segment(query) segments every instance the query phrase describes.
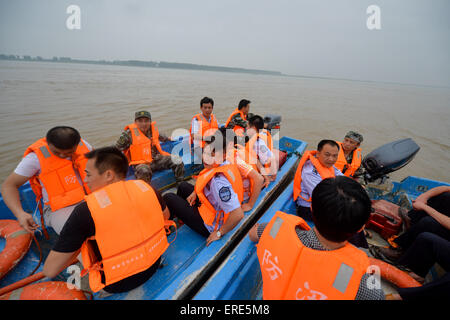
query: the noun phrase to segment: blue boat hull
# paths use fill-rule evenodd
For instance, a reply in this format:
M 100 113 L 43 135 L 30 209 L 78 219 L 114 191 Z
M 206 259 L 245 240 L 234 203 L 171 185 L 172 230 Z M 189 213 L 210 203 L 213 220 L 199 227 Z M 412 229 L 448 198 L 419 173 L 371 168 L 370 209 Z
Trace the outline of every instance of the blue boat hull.
M 292 176 L 299 160 L 299 156 L 304 150 L 307 144 L 299 140 L 284 137 L 279 140 L 279 149 L 288 152 L 288 159 L 278 172 L 276 181 L 272 182 L 267 188 L 263 189 L 253 209 L 246 213 L 239 225 L 221 239 L 212 243 L 209 247 L 205 247 L 205 238 L 185 226 L 179 228 L 176 234 L 171 234 L 168 238 L 169 242 L 175 240 L 162 256 L 162 266 L 146 283 L 135 289 L 125 293 L 115 294 L 105 297 L 94 294 L 94 299 L 117 300 L 124 300 L 128 299 L 139 300 L 162 299 L 160 300 L 187 298 L 195 287 L 201 285 L 204 280 L 223 259 L 244 234 L 243 232 L 252 222 L 252 218 L 265 207 L 267 203 L 275 193 L 280 191 Z M 31 250 L 13 271 L 0 281 L 0 288 L 13 283 L 27 276 L 37 264 L 40 256 L 33 245 Z M 151 181 L 159 187 L 169 184 L 174 175 L 171 171 L 166 170 L 161 173 L 156 173 Z M 24 186 L 21 190 L 23 203 L 29 203 L 28 207 L 31 213 L 35 209 L 34 194 Z M 0 219 L 14 218 L 1 200 L 1 205 L 5 206 L 0 211 Z M 70 275 L 62 272 L 56 280 L 64 280 Z M 188 163 L 187 168 L 191 160 L 189 155 Z M 163 177 L 158 181 L 158 175 Z M 53 234 L 53 240 L 57 236 Z M 43 243 L 45 240 L 39 237 Z M 183 156 L 183 161 L 187 160 Z M 42 267 L 37 271 L 41 271 Z
M 227 259 L 214 273 L 205 284 L 198 292 L 193 299 L 198 300 L 212 299 L 217 300 L 253 300 L 262 298 L 262 281 L 259 262 L 257 257 L 255 244 L 246 235 L 242 240 L 233 250 Z M 383 199 L 400 204 L 403 200 L 410 204 L 412 200 L 422 193 L 432 188 L 442 185 L 450 185 L 449 183 L 442 182 L 411 176 L 409 176 L 402 181 L 393 183 L 393 189 L 386 195 L 376 190 L 367 190 L 372 199 Z M 258 221 L 258 223 L 268 223 L 277 211 L 281 211 L 291 214 L 296 215 L 296 208 L 293 198 L 293 182 L 291 182 L 282 193 Z M 313 222 L 309 224 L 313 228 Z
M 299 140 L 283 137 L 279 143 L 279 149 L 287 152 L 291 155 L 278 172 L 276 181 L 272 182 L 267 188 L 262 190 L 253 209 L 245 213 L 244 217 L 235 228 L 221 239 L 212 243 L 206 248 L 205 243 L 206 239 L 187 227 L 181 227 L 178 231 L 176 238 L 163 255 L 163 267 L 154 274 L 151 279 L 141 286 L 128 292 L 105 297 L 106 300 L 125 300 L 129 299 L 138 300 L 158 299 L 158 300 L 181 299 L 191 298 L 191 294 L 202 282 L 221 260 L 241 236 L 241 232 L 252 222 L 252 217 L 256 215 L 275 192 L 293 175 L 296 165 L 299 161 L 298 154 L 303 152 L 306 147 L 306 143 Z M 174 233 L 167 240 L 172 241 Z
M 30 249 L 19 264 L 13 270 L 0 280 L 0 288 L 11 284 L 28 276 L 34 269 L 39 264 L 40 256 L 39 250 L 33 242 Z M 202 166 L 195 165 L 191 154 L 187 152 L 183 152 L 183 150 L 190 150 L 188 136 L 182 136 L 174 141 L 166 142 L 161 144 L 162 149 L 167 152 L 171 152 L 177 145 L 180 150 L 179 155 L 182 159 L 185 166 L 185 176 L 188 177 L 198 173 L 202 168 Z M 31 213 L 36 213 L 37 208 L 35 195 L 31 189 L 29 182 L 27 182 L 19 188 L 19 193 L 22 205 L 25 211 Z M 160 190 L 164 189 L 175 183 L 175 179 L 172 170 L 163 170 L 154 173 L 152 179 L 152 185 L 156 188 Z M 46 240 L 42 234 L 36 233 L 36 237 L 41 245 L 43 254 L 44 260 L 57 238 L 57 235 L 52 228 L 48 228 L 50 239 Z M 0 219 L 16 219 L 15 217 L 5 204 L 2 197 L 0 197 Z M 127 179 L 134 179 L 134 172 L 131 166 L 127 175 Z M 5 244 L 4 239 L 0 238 L 0 250 L 2 250 Z M 64 275 L 57 277 L 62 280 L 65 280 Z M 41 265 L 36 272 L 41 271 L 43 266 Z M 39 218 L 39 213 L 35 216 Z

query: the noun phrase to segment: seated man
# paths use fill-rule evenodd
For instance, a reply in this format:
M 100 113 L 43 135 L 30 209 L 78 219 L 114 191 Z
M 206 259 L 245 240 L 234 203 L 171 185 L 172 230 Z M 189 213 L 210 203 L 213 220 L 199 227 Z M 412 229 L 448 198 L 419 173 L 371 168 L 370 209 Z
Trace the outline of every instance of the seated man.
M 31 234 L 39 227 L 34 221 L 32 215 L 23 210 L 19 195 L 19 187 L 29 180 L 32 189 L 36 196 L 36 201 L 41 212 L 41 223 L 46 235 L 45 226 L 51 226 L 58 235 L 64 224 L 77 204 L 82 201 L 89 190 L 83 182 L 85 175 L 84 169 L 87 161 L 83 156 L 92 148 L 86 141 L 82 140 L 78 131 L 71 127 L 59 126 L 48 130 L 46 137 L 38 140 L 27 148 L 23 158 L 14 171 L 8 177 L 2 185 L 2 195 L 6 205 L 16 217 L 21 226 Z
M 294 200 L 298 206 L 298 210 L 299 216 L 307 220 L 312 221 L 310 206 L 311 202 L 311 195 L 315 187 L 324 179 L 338 176 L 343 174 L 334 166 L 337 159 L 339 151 L 339 146 L 334 140 L 321 140 L 318 145 L 317 151 L 305 151 L 298 166 L 294 179 L 294 189 L 293 194 Z
M 184 180 L 184 165 L 180 157 L 173 155 L 173 157 L 168 153 L 161 149 L 160 142 L 171 140 L 159 134 L 155 121 L 151 122 L 151 114 L 147 111 L 140 111 L 135 113 L 135 122 L 126 126 L 120 137 L 116 143 L 116 147 L 123 152 L 127 156 L 130 165 L 134 167 L 135 171 L 135 175 L 137 179 L 141 179 L 150 184 L 153 171 L 172 169 L 177 184 Z
M 376 251 L 392 261 L 397 261 L 422 233 L 432 233 L 450 242 L 450 186 L 441 186 L 431 189 L 417 197 L 413 202 L 413 209 L 407 214 L 402 217 L 408 229 L 392 241 L 395 248 L 391 246 L 386 248 L 377 248 Z
M 371 202 L 367 194 L 360 184 L 346 177 L 339 176 L 335 178 L 328 178 L 321 181 L 312 192 L 312 215 L 315 226 L 311 229 L 305 221 L 299 217 L 278 211 L 268 224 L 255 225 L 249 232 L 250 240 L 257 242 L 257 252 L 263 280 L 263 299 L 314 300 L 352 300 L 384 300 L 384 292 L 375 285 L 368 287 L 368 283 L 374 284 L 368 269 L 370 263 L 366 253 L 350 244 L 348 240 L 353 235 L 362 230 L 371 213 Z
M 334 165 L 338 156 L 339 146 L 334 140 L 321 140 L 318 145 L 317 151 L 306 151 L 302 157 L 298 166 L 294 179 L 293 197 L 296 202 L 298 215 L 306 220 L 312 221 L 310 205 L 311 201 L 311 195 L 315 187 L 324 179 L 343 175 Z M 368 248 L 368 244 L 363 231 L 361 231 L 349 239 L 349 242 L 358 247 Z
M 229 143 L 227 147 L 227 151 L 226 160 L 232 164 L 236 164 L 238 168 L 243 181 L 244 194 L 243 197 L 242 207 L 244 211 L 248 211 L 252 209 L 255 204 L 264 185 L 264 177 L 257 171 L 259 170 L 245 161 L 246 157 L 239 151 L 240 145 L 239 143 L 235 144 L 231 143 L 231 136 L 235 136 L 233 132 L 232 134 L 228 139 Z M 229 133 L 230 129 L 221 128 L 220 131 L 224 134 Z M 241 140 L 240 137 L 236 136 L 236 140 Z
M 225 128 L 229 129 L 233 129 L 236 134 L 240 136 L 244 136 L 243 135 L 248 126 L 248 121 L 246 120 L 254 114 L 249 113 L 251 100 L 242 99 L 239 103 L 238 108 L 234 110 L 227 120 L 225 124 Z
M 335 167 L 338 169 L 345 175 L 349 177 L 352 177 L 361 173 L 362 172 L 361 163 L 362 158 L 360 146 L 363 140 L 362 135 L 354 131 L 349 131 L 345 136 L 343 142 L 336 142 L 339 144 L 340 148 L 337 161 L 336 160 Z
M 213 109 L 214 103 L 213 99 L 208 97 L 204 97 L 200 102 L 200 107 L 201 113 L 197 114 L 192 118 L 190 130 L 190 140 L 194 145 L 194 151 L 201 160 L 202 150 L 205 144 L 205 138 L 213 135 L 218 128 L 218 122 L 216 118 L 213 113 Z
M 438 300 L 445 299 L 450 299 L 450 241 L 430 232 L 423 232 L 418 236 L 397 262 L 397 264 L 412 270 L 409 274 L 418 281 L 424 283 L 423 286 L 407 288 L 397 288 L 398 294 L 392 294 L 392 300 L 409 300 L 438 299 Z M 435 263 L 439 264 L 446 273 L 438 278 L 424 284 L 426 276 Z
M 89 272 L 89 283 L 93 292 L 104 290 L 108 293 L 116 293 L 128 291 L 140 285 L 149 279 L 158 268 L 161 254 L 168 248 L 163 210 L 165 206 L 160 195 L 150 186 L 141 180 L 125 180 L 128 169 L 128 160 L 116 147 L 106 147 L 91 151 L 85 155 L 87 159 L 85 181 L 93 193 L 86 197 L 84 202 L 77 206 L 65 225 L 56 243 L 46 259 L 43 270 L 45 276 L 53 278 L 68 266 L 78 254 L 81 247 L 82 260 L 85 271 Z
M 203 154 L 203 161 L 205 169 L 201 171 L 197 178 L 195 187 L 185 182 L 181 183 L 176 194 L 168 193 L 163 196 L 172 215 L 177 217 L 196 232 L 207 238 L 206 245 L 219 239 L 234 228 L 244 216 L 244 210 L 251 210 L 250 203 L 242 204 L 244 197 L 244 188 L 240 170 L 237 164 L 233 164 L 227 161 L 227 149 L 233 148 L 234 140 L 227 140 L 225 129 L 221 129 L 216 132 L 213 139 L 207 139 Z M 262 176 L 255 188 L 262 187 Z
M 249 163 L 264 177 L 265 183 L 266 188 L 270 182 L 275 180 L 278 169 L 277 159 L 274 155 L 273 150 L 273 146 L 271 134 L 264 127 L 264 121 L 262 117 L 258 115 L 249 118 L 249 123 L 247 133 L 249 140 L 246 145 L 245 152 L 245 160 Z

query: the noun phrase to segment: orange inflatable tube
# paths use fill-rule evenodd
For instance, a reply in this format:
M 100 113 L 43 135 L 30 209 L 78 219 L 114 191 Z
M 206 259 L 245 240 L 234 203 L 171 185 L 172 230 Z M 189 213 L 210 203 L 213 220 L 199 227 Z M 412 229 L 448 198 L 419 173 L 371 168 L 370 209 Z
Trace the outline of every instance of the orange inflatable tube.
M 0 237 L 6 238 L 6 244 L 4 249 L 0 253 L 0 279 L 4 277 L 9 271 L 17 265 L 27 252 L 31 244 L 32 235 L 22 228 L 19 223 L 15 220 L 0 220 Z
M 398 287 L 401 288 L 417 287 L 422 286 L 421 284 L 405 272 L 399 269 L 392 265 L 378 259 L 372 258 L 369 257 L 370 265 L 374 265 L 380 268 L 381 277 L 386 280 Z
M 0 300 L 86 300 L 86 298 L 82 291 L 75 289 L 69 289 L 66 282 L 56 281 L 48 281 L 29 285 L 0 296 Z

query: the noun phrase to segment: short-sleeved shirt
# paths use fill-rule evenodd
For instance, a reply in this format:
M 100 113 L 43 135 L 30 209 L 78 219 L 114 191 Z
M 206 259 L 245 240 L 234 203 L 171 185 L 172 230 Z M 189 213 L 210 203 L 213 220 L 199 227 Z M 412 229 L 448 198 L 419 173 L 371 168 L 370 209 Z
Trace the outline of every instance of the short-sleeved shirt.
M 257 139 L 253 145 L 253 149 L 262 165 L 265 165 L 266 163 L 270 163 L 271 159 L 273 158 L 273 154 L 271 150 L 267 147 L 267 145 L 263 139 Z
M 384 300 L 385 296 L 383 290 L 374 288 L 370 290 L 367 285 L 370 274 L 365 273 L 360 282 L 359 288 L 356 295 L 355 300 Z M 325 249 L 320 242 L 314 229 L 307 230 L 303 230 L 297 226 L 296 231 L 297 235 L 302 244 L 307 247 L 316 250 L 324 251 L 328 251 L 331 249 Z M 263 223 L 258 226 L 257 230 L 258 240 L 261 237 L 268 223 Z
M 221 217 L 220 215 L 224 213 L 228 213 L 240 207 L 241 205 L 239 201 L 238 197 L 231 184 L 226 177 L 222 174 L 216 174 L 211 180 L 205 187 L 204 192 L 205 196 L 214 208 L 216 211 L 216 218 L 214 222 L 218 221 L 218 230 L 222 225 Z M 213 223 L 213 226 L 205 225 L 209 232 L 214 232 L 215 223 Z M 228 164 L 226 161 L 221 165 Z
M 310 203 L 302 199 L 302 197 L 309 200 L 315 187 L 323 180 L 319 173 L 314 166 L 310 160 L 307 160 L 304 165 L 302 172 L 301 191 L 300 196 L 297 200 L 297 205 L 304 207 L 310 207 Z M 333 166 L 335 174 L 335 176 L 339 176 L 343 175 L 342 172 Z
M 23 157 L 13 172 L 19 175 L 31 178 L 32 177 L 40 174 L 41 168 L 39 160 L 37 156 L 34 152 L 31 152 L 24 157 Z M 46 189 L 40 181 L 42 188 L 42 194 L 44 203 L 48 203 L 48 195 Z M 82 180 L 77 170 L 74 170 L 78 181 L 81 185 L 83 184 Z M 92 146 L 83 139 L 82 141 L 91 152 Z M 68 157 L 67 160 L 71 160 L 71 157 Z
M 63 253 L 74 252 L 80 249 L 85 240 L 95 235 L 95 225 L 89 208 L 86 202 L 83 202 L 78 205 L 75 208 L 62 229 L 58 239 L 53 248 L 54 251 Z M 105 287 L 104 290 L 111 293 L 125 292 L 135 288 L 148 280 L 158 268 L 160 262 L 160 258 L 153 265 L 146 270 L 124 279 Z M 166 207 L 166 204 L 161 196 L 160 192 L 152 186 L 153 191 L 154 190 L 163 211 Z M 93 240 L 93 249 L 96 254 L 98 261 L 103 260 L 98 249 L 97 243 Z M 117 237 L 118 241 L 120 241 L 120 237 Z
M 199 122 L 196 116 L 192 119 L 191 126 L 191 134 L 195 134 L 198 133 L 200 127 Z M 210 123 L 212 119 L 212 117 L 211 115 L 209 119 L 206 119 L 206 117 L 202 116 L 202 118 L 207 120 Z

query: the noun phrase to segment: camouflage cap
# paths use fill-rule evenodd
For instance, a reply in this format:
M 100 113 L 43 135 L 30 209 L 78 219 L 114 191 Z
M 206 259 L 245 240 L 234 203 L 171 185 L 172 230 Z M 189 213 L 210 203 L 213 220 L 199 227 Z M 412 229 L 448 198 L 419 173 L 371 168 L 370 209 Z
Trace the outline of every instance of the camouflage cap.
M 144 117 L 151 119 L 151 116 L 149 112 L 144 110 L 143 111 L 139 111 L 135 113 L 135 120 L 139 118 Z
M 358 142 L 361 143 L 363 142 L 363 136 L 360 134 L 354 131 L 349 131 L 345 136 L 345 138 L 349 138 Z

